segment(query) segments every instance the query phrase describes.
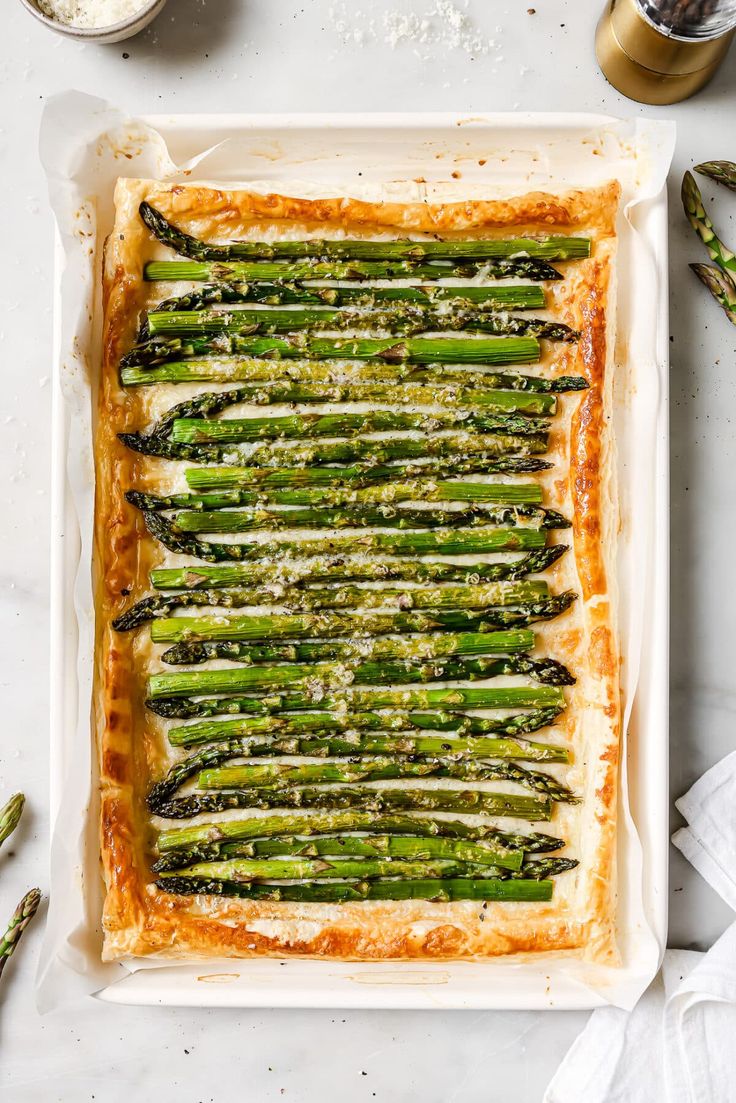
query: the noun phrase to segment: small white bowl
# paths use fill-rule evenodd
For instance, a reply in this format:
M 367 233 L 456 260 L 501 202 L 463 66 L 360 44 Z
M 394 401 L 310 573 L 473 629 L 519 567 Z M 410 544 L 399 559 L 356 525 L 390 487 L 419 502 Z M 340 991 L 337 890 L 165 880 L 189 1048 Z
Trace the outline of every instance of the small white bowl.
M 148 26 L 164 7 L 167 0 L 143 0 L 139 11 L 130 17 L 110 26 L 85 28 L 68 25 L 53 19 L 42 12 L 35 0 L 20 0 L 24 7 L 41 23 L 55 32 L 78 41 L 103 44 L 119 42 L 134 36 Z

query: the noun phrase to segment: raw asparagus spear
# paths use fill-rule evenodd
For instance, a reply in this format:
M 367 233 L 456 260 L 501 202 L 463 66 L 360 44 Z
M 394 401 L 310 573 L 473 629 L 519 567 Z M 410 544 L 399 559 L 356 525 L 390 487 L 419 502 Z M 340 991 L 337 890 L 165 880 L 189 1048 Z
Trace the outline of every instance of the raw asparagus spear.
M 0 845 L 6 841 L 13 833 L 18 826 L 23 810 L 25 802 L 25 796 L 21 793 L 15 793 L 0 810 Z
M 506 880 L 494 879 L 388 880 L 317 883 L 300 883 L 285 885 L 226 882 L 173 875 L 160 877 L 156 884 L 161 891 L 182 895 L 223 895 L 275 901 L 326 902 L 334 903 L 378 899 L 382 900 L 421 899 L 436 902 L 465 900 L 546 902 L 552 898 L 553 884 L 551 880 Z
M 554 851 L 566 845 L 563 840 L 544 834 L 518 834 L 502 832 L 495 826 L 486 822 L 476 823 L 412 814 L 374 816 L 367 812 L 349 810 L 318 813 L 288 813 L 234 820 L 230 819 L 166 830 L 157 837 L 157 849 L 162 854 L 206 844 L 237 842 L 286 836 L 311 836 L 348 831 L 365 831 L 399 835 L 483 841 L 532 853 Z
M 269 358 L 215 357 L 168 361 L 156 367 L 123 367 L 120 373 L 121 383 L 126 386 L 166 383 L 207 382 L 242 383 L 250 386 L 276 384 L 316 388 L 325 387 L 410 386 L 433 387 L 440 399 L 442 390 L 450 391 L 454 388 L 491 388 L 555 394 L 585 390 L 589 386 L 584 378 L 573 376 L 548 377 L 496 372 L 481 365 L 446 365 L 391 364 L 384 362 L 307 361 L 289 360 L 276 363 Z
M 311 582 L 331 582 L 339 569 L 341 579 L 366 581 L 443 582 L 463 582 L 471 584 L 486 582 L 522 579 L 528 575 L 543 572 L 556 562 L 568 549 L 566 545 L 556 544 L 532 551 L 520 558 L 489 563 L 459 564 L 423 560 L 375 558 L 370 560 L 350 556 L 316 557 L 305 561 L 282 559 L 277 563 L 222 564 L 215 566 L 200 565 L 180 568 L 158 568 L 151 571 L 151 583 L 159 590 L 185 589 L 213 589 L 231 586 L 277 583 L 295 585 Z
M 23 933 L 37 911 L 41 898 L 40 889 L 34 888 L 27 893 L 20 902 L 12 916 L 6 932 L 0 941 L 0 976 L 8 960 L 12 956 Z
M 436 609 L 425 612 L 374 613 L 356 614 L 342 613 L 270 614 L 250 616 L 175 617 L 152 621 L 151 637 L 154 642 L 165 643 L 202 639 L 256 641 L 260 640 L 314 638 L 337 636 L 349 636 L 355 639 L 377 635 L 410 632 L 422 633 L 437 630 L 483 632 L 491 628 L 528 624 L 539 619 L 547 619 L 562 614 L 577 597 L 573 592 L 566 592 L 548 599 L 525 603 L 509 609 L 489 608 L 477 613 L 471 611 Z
M 347 552 L 404 556 L 485 554 L 498 551 L 531 550 L 545 548 L 546 531 L 535 529 L 507 529 L 490 527 L 463 532 L 426 530 L 405 532 L 395 531 L 389 532 L 324 534 L 318 537 L 260 542 L 216 543 L 204 541 L 191 534 L 184 533 L 160 514 L 146 511 L 143 515 L 148 531 L 170 550 L 212 562 L 240 561 L 257 559 L 270 560 L 291 556 L 310 558 Z
M 456 608 L 481 609 L 491 605 L 507 606 L 546 598 L 550 595 L 547 584 L 542 581 L 498 582 L 485 585 L 438 587 L 430 589 L 369 589 L 345 585 L 315 589 L 288 589 L 282 586 L 253 590 L 235 589 L 195 590 L 173 595 L 152 595 L 135 604 L 113 622 L 113 627 L 119 631 L 135 629 L 150 620 L 163 617 L 172 609 L 189 606 L 206 606 L 232 608 L 253 606 L 276 605 L 294 610 L 307 610 L 337 608 Z
M 335 258 L 353 260 L 369 259 L 414 261 L 425 258 L 451 258 L 486 260 L 497 258 L 539 257 L 556 261 L 590 256 L 590 240 L 582 237 L 547 236 L 542 238 L 522 237 L 507 239 L 438 240 L 434 238 L 391 240 L 349 239 L 316 239 L 264 242 L 240 241 L 222 245 L 210 244 L 193 237 L 175 226 L 150 204 L 142 202 L 139 210 L 144 223 L 157 239 L 180 255 L 197 260 L 229 261 L 245 258 L 273 259 L 296 258 Z
M 706 162 L 696 165 L 694 171 L 706 176 L 715 181 L 724 185 L 732 191 L 736 191 L 736 163 L 729 161 L 722 160 Z
M 120 367 L 141 366 L 153 367 L 166 362 L 211 354 L 230 355 L 266 356 L 275 359 L 300 358 L 310 360 L 351 359 L 397 363 L 433 364 L 438 363 L 496 365 L 536 363 L 540 357 L 540 345 L 535 337 L 436 337 L 384 338 L 350 337 L 328 338 L 297 334 L 279 337 L 218 334 L 212 337 L 172 338 L 165 340 L 153 340 L 137 345 L 121 359 Z
M 712 260 L 722 269 L 727 272 L 736 273 L 736 256 L 717 235 L 714 227 L 704 208 L 701 194 L 694 178 L 690 172 L 686 172 L 683 178 L 682 189 L 682 199 L 686 214 L 691 225 L 705 245 Z
M 400 459 L 430 459 L 434 457 L 450 457 L 449 471 L 460 462 L 467 463 L 470 456 L 488 459 L 485 469 L 488 473 L 502 471 L 524 472 L 545 469 L 550 464 L 533 459 L 526 461 L 523 457 L 534 457 L 547 451 L 547 433 L 518 435 L 503 433 L 478 435 L 464 433 L 419 437 L 388 437 L 381 439 L 351 439 L 332 441 L 299 441 L 293 440 L 237 445 L 200 444 L 182 443 L 138 433 L 120 433 L 118 438 L 128 447 L 145 455 L 204 463 L 220 460 L 228 464 L 246 464 L 268 468 L 300 465 L 345 464 L 360 460 L 381 465 Z
M 346 737 L 358 738 L 360 732 L 372 731 L 382 733 L 409 732 L 412 738 L 417 737 L 417 730 L 452 732 L 454 737 L 494 735 L 499 737 L 518 738 L 552 724 L 562 710 L 562 705 L 549 706 L 502 718 L 450 712 L 341 712 L 316 711 L 278 715 L 281 710 L 254 701 L 252 711 L 261 715 L 244 715 L 235 720 L 208 720 L 169 729 L 168 738 L 172 746 L 188 746 L 238 737 L 276 736 L 281 737 L 327 736 L 337 732 Z M 244 710 L 229 707 L 232 702 L 215 698 L 210 704 L 169 699 L 161 714 L 170 718 L 186 718 L 237 713 Z M 160 702 L 148 702 L 153 711 L 159 713 Z
M 243 335 L 289 333 L 307 330 L 313 333 L 347 330 L 408 336 L 453 331 L 481 333 L 498 336 L 530 336 L 551 341 L 574 342 L 579 335 L 567 325 L 542 319 L 492 313 L 475 309 L 456 309 L 452 311 L 435 311 L 409 305 L 404 307 L 337 309 L 322 307 L 294 307 L 283 310 L 268 308 L 253 309 L 241 308 L 227 312 L 213 311 L 149 312 L 147 320 L 149 336 L 167 339 L 175 336 L 202 337 L 223 333 Z
M 456 812 L 464 814 L 481 814 L 525 819 L 532 822 L 550 820 L 552 806 L 548 799 L 482 791 L 477 789 L 399 788 L 376 789 L 336 785 L 327 787 L 291 787 L 224 792 L 203 792 L 163 802 L 155 808 L 155 814 L 168 819 L 188 818 L 199 814 L 246 808 L 351 809 L 380 813 L 406 810 Z
M 729 320 L 736 326 L 736 281 L 730 277 L 727 273 L 716 267 L 703 264 L 691 263 L 690 267 L 710 292 L 715 299 L 721 306 Z

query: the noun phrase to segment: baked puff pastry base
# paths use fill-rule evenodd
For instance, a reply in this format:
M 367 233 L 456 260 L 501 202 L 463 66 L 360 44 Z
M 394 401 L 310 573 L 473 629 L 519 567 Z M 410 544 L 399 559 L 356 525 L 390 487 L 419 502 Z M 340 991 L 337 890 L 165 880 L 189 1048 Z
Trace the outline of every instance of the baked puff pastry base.
M 168 959 L 296 955 L 343 959 L 457 959 L 561 953 L 612 966 L 618 962 L 614 931 L 616 814 L 620 713 L 613 564 L 616 526 L 610 411 L 614 337 L 614 270 L 618 184 L 557 195 L 535 193 L 504 200 L 449 203 L 373 203 L 344 197 L 317 200 L 125 179 L 117 184 L 115 226 L 106 244 L 104 264 L 104 347 L 96 437 L 96 543 L 94 564 L 97 610 L 94 712 L 101 771 L 101 848 L 106 890 L 103 919 L 105 960 L 146 954 Z M 155 544 L 123 496 L 128 487 L 152 485 L 168 471 L 164 463 L 135 455 L 119 444 L 117 432 L 146 425 L 154 415 L 182 398 L 182 387 L 120 388 L 118 360 L 132 345 L 140 311 L 169 292 L 142 280 L 144 263 L 171 255 L 152 239 L 137 213 L 144 198 L 190 234 L 214 241 L 269 235 L 368 236 L 426 232 L 480 237 L 573 232 L 592 238 L 592 257 L 563 265 L 565 280 L 546 287 L 553 316 L 581 331 L 579 343 L 545 352 L 542 366 L 556 374 L 581 374 L 591 385 L 586 392 L 560 396 L 549 452 L 555 468 L 544 475 L 545 505 L 564 511 L 573 523 L 565 538 L 571 549 L 545 576 L 554 590 L 575 588 L 580 598 L 565 616 L 536 628 L 544 652 L 568 664 L 578 677 L 556 729 L 572 747 L 575 762 L 566 776 L 583 799 L 577 806 L 559 806 L 550 829 L 568 839 L 568 853 L 581 860 L 577 869 L 557 879 L 550 903 L 366 902 L 335 905 L 258 902 L 228 898 L 170 896 L 156 889 L 150 869 L 154 833 L 145 805 L 145 790 L 168 766 L 163 721 L 146 713 L 143 703 L 150 643 L 110 629 L 112 619 L 149 588 L 148 573 L 153 566 L 188 562 Z

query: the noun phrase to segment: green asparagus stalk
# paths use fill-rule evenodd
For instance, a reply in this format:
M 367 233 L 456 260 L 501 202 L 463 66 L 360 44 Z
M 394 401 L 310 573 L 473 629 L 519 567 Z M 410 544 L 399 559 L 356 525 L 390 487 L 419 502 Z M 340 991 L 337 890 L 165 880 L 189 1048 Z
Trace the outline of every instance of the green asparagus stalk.
M 279 715 L 279 708 L 270 708 L 268 702 L 264 708 L 253 708 L 261 715 L 246 715 L 234 720 L 208 720 L 169 729 L 168 740 L 174 746 L 189 746 L 235 738 L 257 738 L 267 736 L 283 738 L 317 736 L 324 738 L 338 732 L 342 737 L 359 738 L 361 732 L 397 733 L 409 731 L 411 738 L 417 738 L 417 730 L 451 732 L 454 737 L 494 736 L 517 739 L 553 723 L 561 711 L 561 706 L 546 707 L 502 718 L 452 712 L 343 712 L 314 711 Z M 211 708 L 200 702 L 192 704 L 174 699 L 167 699 L 167 707 L 162 714 L 170 718 L 183 718 L 238 713 L 240 708 L 231 709 L 228 700 L 213 699 Z M 158 712 L 159 701 L 148 703 L 152 710 Z
M 375 816 L 371 813 L 354 810 L 317 813 L 289 813 L 234 820 L 230 819 L 166 830 L 160 833 L 157 840 L 158 851 L 161 855 L 202 845 L 270 839 L 285 836 L 310 837 L 347 831 L 362 831 L 429 838 L 456 839 L 488 843 L 521 850 L 525 853 L 540 853 L 558 850 L 565 845 L 563 840 L 544 834 L 518 834 L 502 832 L 494 825 L 484 822 L 468 823 L 464 821 L 413 814 Z
M 308 782 L 327 783 L 347 783 L 413 777 L 448 777 L 468 781 L 505 780 L 539 792 L 555 801 L 574 801 L 571 791 L 548 774 L 530 770 L 518 765 L 518 759 L 504 758 L 499 762 L 480 761 L 475 749 L 468 755 L 457 755 L 452 739 L 443 741 L 452 748 L 437 755 L 404 757 L 356 756 L 353 741 L 329 741 L 349 762 L 286 765 L 282 763 L 252 766 L 224 766 L 234 758 L 252 757 L 251 747 L 259 748 L 268 755 L 293 751 L 280 752 L 271 745 L 248 740 L 235 740 L 207 746 L 175 764 L 151 789 L 148 798 L 149 807 L 154 812 L 171 798 L 182 785 L 197 774 L 199 789 L 221 789 L 274 787 Z M 314 746 L 319 756 L 325 757 L 328 743 L 317 740 L 303 741 L 307 747 Z M 299 740 L 282 740 L 281 746 L 299 747 Z M 504 746 L 504 741 L 483 739 L 484 744 L 494 743 Z M 434 743 L 441 744 L 443 740 L 435 738 Z M 401 741 L 391 740 L 395 744 L 403 746 Z M 422 736 L 424 744 L 432 741 Z
M 174 442 L 200 444 L 231 444 L 265 440 L 312 438 L 320 436 L 348 437 L 365 433 L 473 429 L 481 432 L 532 435 L 546 433 L 550 427 L 547 420 L 514 415 L 503 416 L 474 411 L 450 411 L 434 414 L 387 410 L 374 410 L 369 413 L 293 414 L 278 417 L 212 420 L 201 418 L 179 418 L 172 423 L 171 438 Z
M 271 490 L 267 487 L 255 490 L 233 489 L 159 496 L 134 492 L 133 504 L 144 510 L 166 510 L 179 509 L 208 511 L 239 506 L 298 505 L 331 507 L 347 505 L 376 505 L 403 502 L 442 502 L 455 501 L 518 505 L 540 505 L 543 499 L 542 487 L 537 483 L 497 483 L 421 480 L 376 483 L 364 488 L 334 486 Z
M 439 427 L 446 423 L 474 424 L 473 417 L 482 418 L 482 428 L 487 429 L 487 421 L 499 424 L 502 431 L 525 431 L 531 424 L 533 432 L 543 432 L 549 427 L 546 421 L 530 422 L 518 415 L 538 413 L 548 415 L 555 412 L 555 395 L 509 390 L 494 390 L 489 393 L 475 392 L 486 402 L 483 411 L 443 411 L 432 415 L 380 410 L 372 411 L 369 415 L 345 413 L 327 415 L 321 414 L 291 415 L 287 418 L 246 419 L 245 427 L 257 438 L 293 436 L 295 428 L 303 423 L 311 435 L 334 435 L 333 431 L 347 429 L 342 435 L 349 435 L 354 431 L 380 431 L 416 428 L 417 417 L 422 416 L 422 429 L 428 420 Z M 277 402 L 299 402 L 306 391 L 288 384 L 270 384 L 265 388 L 237 387 L 222 391 L 201 393 L 172 407 L 154 424 L 149 435 L 165 438 L 184 421 L 191 428 L 188 433 L 175 435 L 175 439 L 200 441 L 208 438 L 192 435 L 191 423 L 221 412 L 233 405 L 252 402 L 253 396 L 265 393 Z M 365 392 L 371 402 L 378 401 L 375 386 L 369 386 Z M 351 383 L 344 388 L 348 401 L 357 401 Z M 209 433 L 212 427 L 223 423 L 207 421 L 202 426 L 202 432 Z M 318 401 L 331 401 L 323 392 L 316 392 Z M 235 428 L 234 418 L 226 422 L 229 429 Z M 430 401 L 435 404 L 439 399 L 430 396 Z M 393 389 L 389 388 L 386 393 L 391 397 Z M 238 439 L 254 439 L 250 436 Z M 244 423 L 240 418 L 241 431 Z
M 40 889 L 34 888 L 27 893 L 20 902 L 12 916 L 6 932 L 0 941 L 0 976 L 9 958 L 15 951 L 24 931 L 33 918 L 38 908 L 41 898 Z
M 691 263 L 690 267 L 710 292 L 713 297 L 721 306 L 729 320 L 736 326 L 736 280 L 732 279 L 727 273 L 716 267 L 710 265 Z
M 353 330 L 376 334 L 381 332 L 404 336 L 451 331 L 475 332 L 498 336 L 530 336 L 551 341 L 574 342 L 580 336 L 567 325 L 542 319 L 490 313 L 482 310 L 457 308 L 453 311 L 434 311 L 408 304 L 408 306 L 379 309 L 332 309 L 324 307 L 295 307 L 283 310 L 268 308 L 239 308 L 230 312 L 212 311 L 150 312 L 147 317 L 148 333 L 154 338 L 189 337 L 205 337 L 222 333 L 243 335 L 289 333 L 307 330 L 314 333 Z
M 505 606 L 549 598 L 548 585 L 542 581 L 502 582 L 462 587 L 436 587 L 432 589 L 368 589 L 347 585 L 316 589 L 287 589 L 283 587 L 255 590 L 233 589 L 195 590 L 173 595 L 152 595 L 135 604 L 113 622 L 113 627 L 120 632 L 134 629 L 151 620 L 165 616 L 172 609 L 189 606 L 205 606 L 229 608 L 270 605 L 296 610 L 340 608 L 356 608 L 377 609 L 395 607 L 399 609 L 418 608 L 458 608 L 477 609 L 492 605 Z
M 421 899 L 436 902 L 467 900 L 540 902 L 552 899 L 553 885 L 551 880 L 507 880 L 495 879 L 387 880 L 316 883 L 300 883 L 284 885 L 218 881 L 172 875 L 160 877 L 156 884 L 161 891 L 182 895 L 223 895 L 275 901 L 328 902 L 335 903 L 366 900 L 394 900 Z
M 200 862 L 236 858 L 267 858 L 289 856 L 309 859 L 340 856 L 374 858 L 394 858 L 416 860 L 449 859 L 497 867 L 502 870 L 518 871 L 522 867 L 524 852 L 520 849 L 509 849 L 500 842 L 478 842 L 440 838 L 424 838 L 417 835 L 361 835 L 319 836 L 309 838 L 279 837 L 248 842 L 212 843 L 171 851 L 161 856 L 153 863 L 152 871 L 156 873 L 176 870 Z
M 480 365 L 420 365 L 411 363 L 391 364 L 387 362 L 304 361 L 296 360 L 280 361 L 277 365 L 269 358 L 219 357 L 215 355 L 211 358 L 172 360 L 155 367 L 124 366 L 119 374 L 123 386 L 196 382 L 276 385 L 306 388 L 365 388 L 382 385 L 394 388 L 414 386 L 432 387 L 442 402 L 441 392 L 463 387 L 502 389 L 554 394 L 586 390 L 588 385 L 584 378 L 575 376 L 550 377 L 497 372 Z
M 201 792 L 163 802 L 154 811 L 163 818 L 176 819 L 187 818 L 202 814 L 237 809 L 270 809 L 274 808 L 319 809 L 353 809 L 378 813 L 408 810 L 415 811 L 437 811 L 519 818 L 532 822 L 550 820 L 552 806 L 548 799 L 482 791 L 477 789 L 399 788 L 376 789 L 335 785 L 326 787 L 290 787 L 236 791 Z
M 575 599 L 575 593 L 566 592 L 548 599 L 525 603 L 509 609 L 491 608 L 475 613 L 470 611 L 437 609 L 425 612 L 371 613 L 358 614 L 342 613 L 271 614 L 233 617 L 218 616 L 194 618 L 177 617 L 154 620 L 151 625 L 151 637 L 154 642 L 165 643 L 204 639 L 253 641 L 279 639 L 291 639 L 349 636 L 355 639 L 377 635 L 411 632 L 423 633 L 440 630 L 459 632 L 486 632 L 488 628 L 522 626 L 539 619 L 550 619 L 566 611 Z
M 290 283 L 243 282 L 204 285 L 185 295 L 164 300 L 154 308 L 159 312 L 197 311 L 214 304 L 231 304 L 256 302 L 271 306 L 298 304 L 312 305 L 381 307 L 388 303 L 415 303 L 427 306 L 449 300 L 464 308 L 474 306 L 494 310 L 532 309 L 545 306 L 545 293 L 538 285 L 469 285 L 385 286 L 357 285 L 341 287 Z
M 696 165 L 694 171 L 708 177 L 718 183 L 722 184 L 731 190 L 736 192 L 736 163 L 724 160 L 703 163 Z
M 450 465 L 456 469 L 459 462 L 467 464 L 469 457 L 480 457 L 489 461 L 485 468 L 488 473 L 501 471 L 512 472 L 536 471 L 550 467 L 547 463 L 539 463 L 536 459 L 525 461 L 523 457 L 534 457 L 547 451 L 547 434 L 529 435 L 528 428 L 525 436 L 504 433 L 477 435 L 464 433 L 419 437 L 388 437 L 381 439 L 349 439 L 330 442 L 289 440 L 233 446 L 212 444 L 189 444 L 137 433 L 121 433 L 118 438 L 128 447 L 142 454 L 163 458 L 208 463 L 218 459 L 227 464 L 267 467 L 279 467 L 300 465 L 349 464 L 357 460 L 378 464 L 404 459 L 430 459 L 434 457 L 450 457 Z
M 529 770 L 510 761 L 494 763 L 449 758 L 399 759 L 375 757 L 356 758 L 348 762 L 283 764 L 279 763 L 222 766 L 201 770 L 197 782 L 198 788 L 205 790 L 272 789 L 307 784 L 350 784 L 394 779 L 440 777 L 468 781 L 484 781 L 497 780 L 510 781 L 543 794 L 551 800 L 566 802 L 574 801 L 571 791 L 548 774 Z
M 270 662 L 312 662 L 316 660 L 346 660 L 352 663 L 373 660 L 432 660 L 465 655 L 511 655 L 530 651 L 534 645 L 534 632 L 528 628 L 494 632 L 456 634 L 446 633 L 375 638 L 368 640 L 330 639 L 258 644 L 224 642 L 221 650 L 208 647 L 208 643 L 176 645 L 182 649 L 180 662 L 201 662 L 206 658 L 223 658 L 248 664 Z M 203 648 L 203 658 L 199 659 L 196 649 Z
M 282 559 L 277 563 L 222 564 L 214 566 L 201 565 L 179 568 L 156 568 L 151 573 L 151 583 L 158 590 L 186 589 L 213 589 L 232 586 L 265 584 L 300 585 L 306 582 L 331 582 L 339 568 L 341 579 L 362 581 L 447 582 L 463 582 L 476 585 L 484 582 L 520 580 L 530 574 L 541 573 L 557 562 L 568 549 L 566 545 L 557 544 L 534 550 L 519 558 L 489 563 L 458 564 L 423 560 L 374 558 L 370 560 L 351 556 L 317 557 L 307 560 Z
M 20 821 L 25 802 L 25 796 L 21 793 L 15 793 L 0 810 L 0 846 L 14 833 Z
M 143 202 L 140 206 L 140 217 L 155 237 L 178 254 L 199 261 L 229 261 L 247 258 L 270 259 L 278 260 L 296 258 L 325 259 L 415 261 L 426 258 L 487 260 L 497 258 L 534 257 L 555 260 L 575 259 L 590 256 L 590 240 L 582 237 L 547 236 L 543 238 L 521 237 L 510 239 L 439 240 L 433 237 L 418 240 L 322 239 L 295 240 L 264 242 L 240 241 L 222 245 L 207 243 L 193 237 L 175 226 L 150 204 Z
M 469 555 L 505 551 L 542 549 L 546 543 L 546 531 L 535 529 L 509 529 L 488 527 L 465 532 L 424 530 L 406 532 L 340 533 L 319 537 L 262 542 L 212 543 L 183 532 L 161 515 L 145 511 L 143 515 L 148 531 L 169 550 L 212 562 L 273 559 L 289 556 L 307 557 L 323 556 L 328 552 L 338 555 L 345 552 L 396 555 Z
M 506 279 L 513 278 L 536 282 L 559 280 L 563 278 L 558 270 L 543 259 L 519 257 L 479 261 L 471 259 L 418 261 L 404 260 L 358 260 L 352 261 L 307 259 L 281 262 L 252 260 L 223 262 L 201 261 L 177 261 L 149 262 L 144 269 L 144 278 L 149 281 L 300 282 L 306 280 L 362 281 L 395 279 L 410 280 L 421 283 L 443 279 L 473 279 L 479 276 L 489 279 Z
M 154 367 L 161 363 L 211 354 L 228 355 L 266 356 L 275 359 L 301 358 L 310 360 L 351 359 L 397 363 L 433 364 L 438 363 L 496 365 L 536 363 L 540 358 L 540 345 L 535 337 L 458 337 L 362 338 L 350 337 L 328 338 L 297 334 L 280 337 L 218 334 L 212 337 L 172 338 L 161 341 L 154 340 L 137 345 L 122 358 L 120 367 L 139 366 Z
M 234 859 L 218 862 L 202 862 L 182 871 L 182 876 L 237 883 L 255 881 L 331 879 L 359 878 L 365 880 L 394 877 L 409 878 L 425 878 L 496 876 L 500 871 L 491 866 L 490 873 L 486 864 L 466 863 L 453 859 L 432 859 L 424 861 L 393 859 L 343 859 L 337 860 L 288 858 L 284 859 Z
M 231 694 L 256 692 L 261 688 L 285 687 L 302 688 L 328 682 L 333 688 L 342 685 L 397 685 L 434 682 L 490 679 L 495 677 L 523 674 L 548 685 L 571 685 L 574 681 L 567 668 L 553 660 L 535 660 L 517 656 L 501 658 L 451 658 L 423 661 L 397 660 L 368 661 L 354 665 L 329 662 L 310 663 L 305 665 L 281 664 L 274 666 L 248 666 L 224 669 L 154 674 L 149 678 L 149 694 L 151 698 L 211 694 Z
M 372 528 L 396 530 L 446 529 L 473 530 L 504 526 L 508 529 L 518 529 L 513 547 L 521 549 L 540 547 L 539 530 L 569 527 L 569 522 L 555 511 L 529 506 L 486 506 L 473 504 L 461 510 L 427 509 L 405 507 L 348 505 L 334 508 L 307 507 L 237 510 L 193 511 L 183 510 L 175 514 L 173 522 L 181 533 L 248 533 L 260 530 L 326 529 L 330 530 Z M 500 538 L 499 551 L 508 548 L 507 533 Z M 534 534 L 528 542 L 530 532 Z
M 683 178 L 682 189 L 682 199 L 686 215 L 692 227 L 704 243 L 711 258 L 725 272 L 736 273 L 736 254 L 729 249 L 717 235 L 713 224 L 705 211 L 700 191 L 694 178 L 690 172 L 686 172 Z

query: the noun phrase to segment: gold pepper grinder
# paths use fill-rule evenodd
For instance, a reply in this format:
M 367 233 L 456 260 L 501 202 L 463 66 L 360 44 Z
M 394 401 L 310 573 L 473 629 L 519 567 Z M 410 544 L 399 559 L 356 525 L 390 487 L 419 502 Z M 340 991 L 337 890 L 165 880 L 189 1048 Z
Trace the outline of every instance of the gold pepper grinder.
M 649 104 L 671 104 L 687 98 L 702 88 L 712 77 L 727 53 L 736 28 L 736 0 L 610 0 L 596 31 L 596 53 L 600 67 L 610 83 L 630 99 Z

